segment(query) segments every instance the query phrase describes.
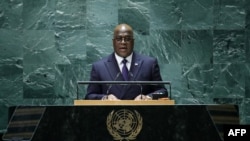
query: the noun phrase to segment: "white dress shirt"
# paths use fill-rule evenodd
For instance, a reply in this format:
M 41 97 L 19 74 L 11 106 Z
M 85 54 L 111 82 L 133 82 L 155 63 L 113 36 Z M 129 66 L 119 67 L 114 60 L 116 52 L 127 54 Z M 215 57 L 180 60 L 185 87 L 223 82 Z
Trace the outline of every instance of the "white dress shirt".
M 119 56 L 115 53 L 115 57 L 118 63 L 118 64 L 120 71 L 121 73 L 122 71 L 122 69 L 123 65 L 122 60 L 125 58 Z M 127 57 L 124 59 L 128 60 L 127 61 L 126 65 L 129 71 L 130 71 L 130 69 L 132 61 L 132 57 L 133 53 L 132 53 Z

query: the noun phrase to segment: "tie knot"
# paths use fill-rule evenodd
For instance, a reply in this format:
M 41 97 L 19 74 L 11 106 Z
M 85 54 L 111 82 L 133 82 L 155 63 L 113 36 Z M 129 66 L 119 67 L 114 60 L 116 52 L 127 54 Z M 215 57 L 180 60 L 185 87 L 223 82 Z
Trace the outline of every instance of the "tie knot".
M 123 64 L 126 64 L 127 62 L 128 61 L 124 58 L 122 61 Z

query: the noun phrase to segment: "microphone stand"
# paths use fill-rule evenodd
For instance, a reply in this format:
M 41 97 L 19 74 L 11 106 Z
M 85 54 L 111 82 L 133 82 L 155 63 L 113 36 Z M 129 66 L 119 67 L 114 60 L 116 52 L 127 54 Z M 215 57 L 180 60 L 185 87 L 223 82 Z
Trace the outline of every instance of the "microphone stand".
M 171 82 L 169 81 L 77 81 L 77 99 L 79 99 L 78 89 L 78 85 L 81 84 L 117 84 L 124 85 L 133 84 L 142 85 L 146 85 L 150 84 L 151 85 L 156 84 L 154 85 L 159 84 L 168 84 L 169 86 L 169 97 L 171 100 Z

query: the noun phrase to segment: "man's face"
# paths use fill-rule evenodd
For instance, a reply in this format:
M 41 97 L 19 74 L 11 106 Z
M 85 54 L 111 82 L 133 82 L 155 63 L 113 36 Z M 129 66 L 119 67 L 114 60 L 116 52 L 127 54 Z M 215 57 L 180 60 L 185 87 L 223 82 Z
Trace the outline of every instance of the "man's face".
M 128 30 L 123 28 L 124 29 L 118 29 L 118 30 L 114 32 L 113 47 L 115 52 L 120 56 L 125 58 L 126 57 L 130 55 L 133 51 L 134 42 L 133 35 L 132 31 Z

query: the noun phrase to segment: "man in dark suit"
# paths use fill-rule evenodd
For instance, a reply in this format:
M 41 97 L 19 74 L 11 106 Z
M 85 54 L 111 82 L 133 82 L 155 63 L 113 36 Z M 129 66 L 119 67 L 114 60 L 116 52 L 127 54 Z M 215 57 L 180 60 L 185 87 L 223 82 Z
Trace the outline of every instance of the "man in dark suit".
M 154 58 L 142 55 L 139 54 L 133 51 L 134 45 L 133 30 L 129 25 L 125 24 L 120 24 L 114 29 L 113 44 L 114 52 L 108 56 L 92 64 L 91 76 L 90 81 L 162 81 L 158 64 L 157 60 Z M 153 93 L 167 93 L 167 91 L 163 85 L 133 85 L 95 84 L 90 84 L 87 89 L 87 93 L 85 99 L 94 99 L 117 100 L 144 100 L 151 99 Z

